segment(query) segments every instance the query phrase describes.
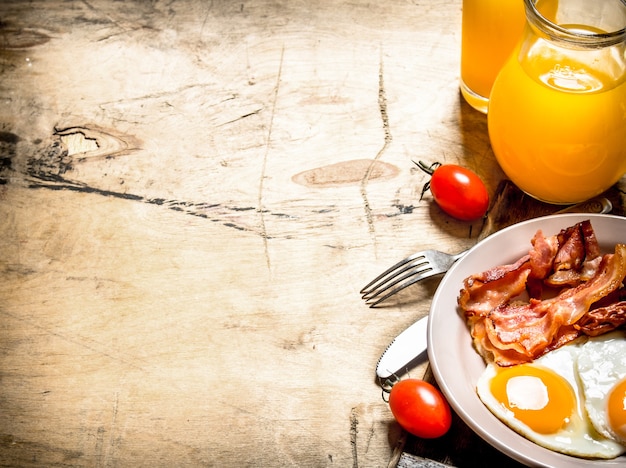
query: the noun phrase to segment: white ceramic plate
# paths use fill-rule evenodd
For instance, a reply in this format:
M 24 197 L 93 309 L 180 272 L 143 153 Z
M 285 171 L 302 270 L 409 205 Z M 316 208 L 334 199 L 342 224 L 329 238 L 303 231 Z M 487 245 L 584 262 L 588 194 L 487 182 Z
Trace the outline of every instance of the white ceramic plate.
M 541 447 L 519 435 L 495 417 L 483 404 L 476 394 L 475 385 L 486 365 L 473 347 L 468 329 L 457 308 L 457 298 L 464 279 L 471 275 L 499 265 L 511 263 L 527 253 L 531 246 L 530 241 L 539 228 L 547 237 L 586 219 L 590 220 L 603 251 L 614 251 L 614 244 L 626 242 L 626 218 L 608 215 L 580 214 L 563 214 L 534 219 L 511 226 L 492 235 L 479 243 L 454 265 L 443 278 L 434 296 L 430 311 L 428 327 L 428 356 L 435 377 L 442 391 L 457 414 L 483 439 L 502 452 L 524 464 L 531 466 L 605 467 L 626 466 L 626 456 L 604 461 L 582 459 L 557 453 Z

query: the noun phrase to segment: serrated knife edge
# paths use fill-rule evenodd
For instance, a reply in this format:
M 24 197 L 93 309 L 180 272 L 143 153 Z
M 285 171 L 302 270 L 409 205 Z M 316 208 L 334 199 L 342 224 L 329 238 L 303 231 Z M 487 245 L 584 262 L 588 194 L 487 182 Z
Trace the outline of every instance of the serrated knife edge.
M 379 359 L 377 364 L 376 371 L 377 376 L 381 379 L 386 379 L 400 371 L 412 361 L 427 350 L 427 333 L 428 315 L 415 322 L 397 336 L 388 346 Z M 407 360 L 407 356 L 412 358 Z

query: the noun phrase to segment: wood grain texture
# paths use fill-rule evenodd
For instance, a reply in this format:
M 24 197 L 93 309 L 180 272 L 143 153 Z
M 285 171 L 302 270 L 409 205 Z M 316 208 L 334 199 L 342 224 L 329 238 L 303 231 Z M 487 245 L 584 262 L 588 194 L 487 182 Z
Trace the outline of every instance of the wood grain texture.
M 418 201 L 424 178 L 411 159 L 460 163 L 476 169 L 493 193 L 503 176 L 490 151 L 485 118 L 461 102 L 458 90 L 460 2 L 353 2 L 252 0 L 243 2 L 185 0 L 140 2 L 35 0 L 28 2 L 0 2 L 0 395 L 0 464 L 7 466 L 324 466 L 383 467 L 396 462 L 403 436 L 382 399 L 373 371 L 378 357 L 395 335 L 427 312 L 435 281 L 412 288 L 377 312 L 364 306 L 357 291 L 383 268 L 421 247 L 459 251 L 474 244 L 481 223 L 460 223 L 444 215 L 429 199 Z

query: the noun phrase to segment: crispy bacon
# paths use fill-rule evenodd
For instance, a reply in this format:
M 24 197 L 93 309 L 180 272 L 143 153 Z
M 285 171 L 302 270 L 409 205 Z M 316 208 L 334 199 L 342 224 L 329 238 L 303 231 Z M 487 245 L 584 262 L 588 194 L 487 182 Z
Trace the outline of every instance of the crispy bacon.
M 626 324 L 626 302 L 622 302 L 603 308 L 595 309 L 584 316 L 575 326 L 577 330 L 589 336 L 597 336 L 609 332 Z
M 496 347 L 486 336 L 485 321 L 483 320 L 475 320 L 471 328 L 471 332 L 475 347 L 484 359 L 489 362 L 494 360 L 494 356 L 498 356 L 498 362 L 504 363 L 500 365 L 507 366 L 517 363 L 526 362 L 525 357 L 512 349 L 504 349 Z
M 574 325 L 577 330 L 589 336 L 597 336 L 609 332 L 626 324 L 626 289 L 622 283 L 621 288 L 595 303 L 589 311 Z
M 566 290 L 554 298 L 545 300 L 531 299 L 529 303 L 521 305 L 502 305 L 491 312 L 484 320 L 488 338 L 496 347 L 515 350 L 525 357 L 524 361 L 530 361 L 545 353 L 563 328 L 575 325 L 578 320 L 586 314 L 594 303 L 620 286 L 626 274 L 626 245 L 618 245 L 614 254 L 604 256 L 597 275 L 587 282 Z M 573 331 L 567 334 L 572 339 L 578 337 Z M 561 345 L 564 344 L 561 336 Z
M 458 301 L 470 328 L 475 347 L 485 359 L 494 361 L 503 367 L 530 361 L 584 334 L 590 335 L 603 333 L 626 323 L 626 305 L 623 284 L 626 273 L 626 244 L 617 244 L 614 253 L 602 256 L 590 222 L 584 222 L 562 231 L 556 236 L 545 238 L 540 231 L 534 236 L 530 253 L 513 264 L 494 268 L 466 279 Z M 558 272 L 567 273 L 574 281 L 551 298 L 544 299 L 529 293 L 530 299 L 520 301 L 520 294 L 526 289 L 534 287 L 532 283 L 541 285 Z
M 575 325 L 567 325 L 560 328 L 551 343 L 544 349 L 543 354 L 558 348 L 579 337 L 581 333 L 575 327 Z
M 526 286 L 526 290 L 530 298 L 541 298 L 544 287 L 543 280 L 550 275 L 553 269 L 553 263 L 559 249 L 558 236 L 553 236 L 546 238 L 539 229 L 531 241 L 532 247 L 529 253 L 531 270 Z
M 519 295 L 524 291 L 526 280 L 530 272 L 529 256 L 525 256 L 513 264 L 495 267 L 482 273 L 470 276 L 464 282 L 464 288 L 460 291 L 459 304 L 469 315 L 483 315 L 487 314 L 496 307 Z
M 546 283 L 553 286 L 563 286 L 567 285 L 574 286 L 593 277 L 597 269 L 601 259 L 600 250 L 598 242 L 590 222 L 586 220 L 562 231 L 557 235 L 559 247 L 559 249 L 555 257 L 553 267 L 554 273 L 547 279 Z
M 554 260 L 554 271 L 579 269 L 585 258 L 585 250 L 584 239 L 581 228 L 581 223 L 561 231 L 557 236 L 559 248 Z
M 552 272 L 554 260 L 559 249 L 558 237 L 554 236 L 547 238 L 545 237 L 540 229 L 531 240 L 532 248 L 529 253 L 531 268 L 531 277 L 539 279 L 544 279 Z

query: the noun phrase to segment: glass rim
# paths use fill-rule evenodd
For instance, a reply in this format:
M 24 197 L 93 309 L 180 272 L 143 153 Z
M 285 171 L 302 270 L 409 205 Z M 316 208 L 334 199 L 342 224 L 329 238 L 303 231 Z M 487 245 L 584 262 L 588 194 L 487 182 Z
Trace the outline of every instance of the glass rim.
M 570 44 L 585 47 L 593 48 L 606 47 L 618 44 L 622 42 L 626 43 L 626 25 L 622 28 L 618 30 L 605 33 L 579 32 L 562 27 L 549 20 L 541 14 L 535 5 L 538 0 L 524 0 L 528 20 L 551 38 L 570 43 Z M 623 7 L 626 15 L 626 0 L 619 0 Z

